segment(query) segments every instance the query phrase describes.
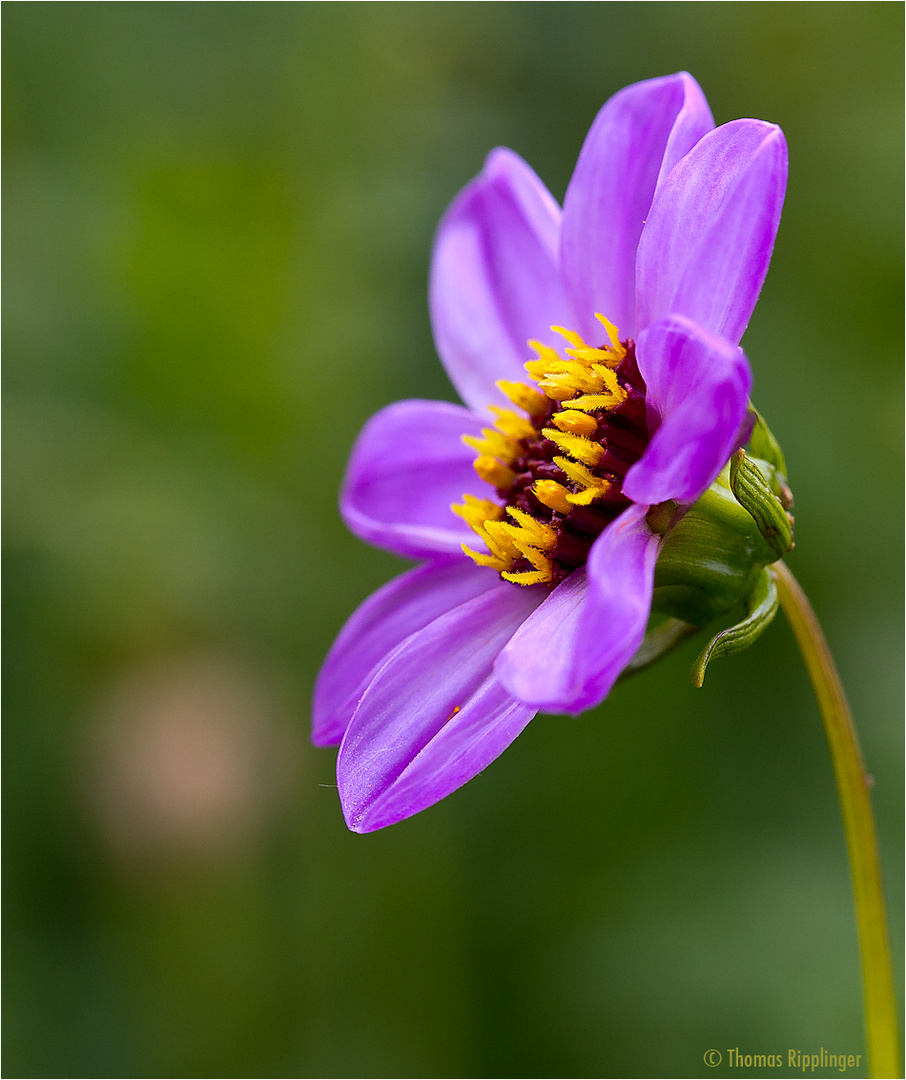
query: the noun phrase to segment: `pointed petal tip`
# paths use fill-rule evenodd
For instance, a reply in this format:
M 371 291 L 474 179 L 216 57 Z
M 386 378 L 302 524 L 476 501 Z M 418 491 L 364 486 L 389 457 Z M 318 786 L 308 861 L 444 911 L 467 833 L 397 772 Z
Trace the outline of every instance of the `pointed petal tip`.
M 338 787 L 340 787 L 340 802 L 344 820 L 349 831 L 361 835 L 366 835 L 400 823 L 420 811 L 421 807 L 415 810 L 406 810 L 399 807 L 388 806 L 379 799 L 375 804 L 362 806 L 344 796 L 338 773 Z
M 478 179 L 491 180 L 501 177 L 511 178 L 514 173 L 523 173 L 534 176 L 534 172 L 521 156 L 509 147 L 503 146 L 496 146 L 489 151 L 485 158 L 482 171 Z
M 748 155 L 752 160 L 763 152 L 772 151 L 778 155 L 778 166 L 785 166 L 788 154 L 787 141 L 782 128 L 776 123 L 755 118 L 741 118 L 726 123 L 712 133 L 711 138 L 724 140 L 727 145 L 735 145 L 739 153 Z
M 345 822 L 349 831 L 360 835 L 364 835 L 377 830 L 382 826 L 369 824 L 367 811 L 358 810 L 346 804 L 341 795 L 341 807 Z

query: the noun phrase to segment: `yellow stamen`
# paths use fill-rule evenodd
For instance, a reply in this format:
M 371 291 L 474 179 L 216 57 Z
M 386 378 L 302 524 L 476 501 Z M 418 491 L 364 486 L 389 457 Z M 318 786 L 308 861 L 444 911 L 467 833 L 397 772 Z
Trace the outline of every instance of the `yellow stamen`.
M 490 409 L 496 416 L 495 426 L 506 435 L 514 439 L 521 440 L 532 438 L 535 434 L 535 426 L 527 419 L 510 410 L 491 405 Z
M 556 356 L 547 356 L 526 362 L 524 366 L 533 379 L 538 380 L 548 374 L 566 371 L 573 369 L 581 370 L 583 366 L 573 358 Z M 575 367 L 579 363 L 579 368 Z
M 606 453 L 601 445 L 581 436 L 566 432 L 559 431 L 554 428 L 544 428 L 542 434 L 576 460 L 592 467 L 598 464 Z
M 473 463 L 474 470 L 480 478 L 494 487 L 499 489 L 508 490 L 514 483 L 516 474 L 512 469 L 495 458 L 485 455 L 481 455 Z
M 621 404 L 627 395 L 621 388 L 621 395 L 607 393 L 603 394 L 590 394 L 569 399 L 570 409 L 580 410 L 584 412 L 609 411 Z
M 477 565 L 490 568 L 500 573 L 508 570 L 511 564 L 511 560 L 486 553 L 476 552 L 470 548 L 465 544 L 460 545 L 464 553 L 470 557 Z
M 627 392 L 620 384 L 614 371 L 598 364 L 592 365 L 596 376 L 610 393 L 625 398 Z
M 589 436 L 595 433 L 598 427 L 597 420 L 583 412 L 567 409 L 553 415 L 550 421 L 560 430 L 578 435 Z
M 495 427 L 483 429 L 481 436 L 463 436 L 464 442 L 478 451 L 474 467 L 480 479 L 505 492 L 517 483 L 516 460 L 531 456 L 531 448 L 539 435 L 553 442 L 563 453 L 552 460 L 570 481 L 568 485 L 538 478 L 531 489 L 539 503 L 565 517 L 576 507 L 589 505 L 609 493 L 613 480 L 597 476 L 592 470 L 601 465 L 607 450 L 593 439 L 602 421 L 592 413 L 611 411 L 627 399 L 629 391 L 620 384 L 615 370 L 627 354 L 614 325 L 601 315 L 596 316 L 607 332 L 608 343 L 599 347 L 589 346 L 577 332 L 558 326 L 550 328 L 566 340 L 560 351 L 538 340 L 529 342 L 537 357 L 524 365 L 534 385 L 500 380 L 496 385 L 527 418 L 507 408 L 491 406 Z M 553 555 L 559 542 L 560 519 L 548 523 L 523 510 L 467 495 L 455 509 L 487 546 L 487 552 L 476 552 L 464 545 L 463 549 L 478 565 L 494 567 L 506 580 L 522 585 L 551 584 L 555 579 Z M 529 563 L 531 570 L 513 570 L 513 565 Z M 565 402 L 562 409 L 552 411 L 551 402 Z
M 619 355 L 620 361 L 626 356 L 626 351 L 619 340 L 619 333 L 617 327 L 601 313 L 596 313 L 595 317 L 604 327 L 607 332 L 613 351 Z
M 539 388 L 542 389 L 546 396 L 552 400 L 559 402 L 572 398 L 577 392 L 577 388 L 565 379 L 555 378 L 542 379 L 539 383 Z
M 582 362 L 590 365 L 596 362 L 600 362 L 608 364 L 612 364 L 616 358 L 615 353 L 610 348 L 603 348 L 586 347 L 579 349 L 565 349 L 566 354 L 571 357 Z
M 567 496 L 570 503 L 574 506 L 589 506 L 601 496 L 602 493 L 592 488 L 587 488 L 576 492 L 569 492 Z
M 537 390 L 523 383 L 500 380 L 495 384 L 516 406 L 522 409 L 531 416 L 543 415 L 548 407 L 548 402 L 544 395 Z
M 601 407 L 610 408 L 625 397 L 625 391 L 620 387 L 613 370 L 627 354 L 625 348 L 619 343 L 618 332 L 612 323 L 600 316 L 610 339 L 610 345 L 600 348 L 590 347 L 576 332 L 555 325 L 551 329 L 564 337 L 571 347 L 564 349 L 566 359 L 549 346 L 534 340 L 529 342 L 538 358 L 524 365 L 531 377 L 536 380 L 546 396 L 556 401 L 568 401 L 577 395 L 599 395 L 605 390 L 616 396 L 612 399 L 605 399 Z
M 514 558 L 519 557 L 520 551 L 515 545 L 509 531 L 513 527 L 504 520 L 504 508 L 488 500 L 480 500 L 466 493 L 463 504 L 452 505 L 453 511 L 463 518 L 466 522 L 487 545 L 489 552 L 477 552 L 463 544 L 463 551 L 479 565 L 491 567 L 499 572 L 509 569 Z
M 452 511 L 465 520 L 469 527 L 481 534 L 482 529 L 487 521 L 502 520 L 506 515 L 503 507 L 489 500 L 479 499 L 470 494 L 464 494 L 464 503 L 451 505 Z
M 577 360 L 560 362 L 556 367 L 549 365 L 547 370 L 539 380 L 539 386 L 548 396 L 560 401 L 568 400 L 578 394 L 599 393 L 606 388 L 610 389 L 611 383 L 618 386 L 612 372 L 600 364 L 586 365 Z
M 583 349 L 588 347 L 580 335 L 576 332 L 560 326 L 554 325 L 550 329 L 559 334 L 572 345 L 578 349 Z
M 568 492 L 566 497 L 568 501 L 574 505 L 589 505 L 594 499 L 604 496 L 611 486 L 609 481 L 596 476 L 582 464 L 561 456 L 553 458 L 555 464 L 559 466 L 568 477 L 583 489 L 577 493 Z
M 533 485 L 532 490 L 540 502 L 555 511 L 564 515 L 569 513 L 572 507 L 567 497 L 569 493 L 567 489 L 555 481 L 549 480 L 539 480 Z
M 514 542 L 512 534 L 512 527 L 509 523 L 501 521 L 490 521 L 485 525 L 484 538 L 491 551 L 509 563 L 519 556 L 520 550 Z
M 524 368 L 532 379 L 537 382 L 545 377 L 549 370 L 555 366 L 553 361 L 542 359 L 538 359 L 533 361 L 529 361 L 524 364 Z M 562 363 L 559 359 L 556 363 Z
M 528 551 L 523 549 L 530 547 L 542 550 L 551 550 L 557 543 L 557 531 L 550 525 L 539 521 L 530 514 L 515 507 L 506 507 L 506 513 L 518 524 L 508 526 L 514 542 L 519 549 L 529 558 Z
M 529 339 L 528 344 L 537 354 L 539 360 L 551 361 L 558 362 L 561 358 L 554 348 L 546 344 L 535 339 Z
M 535 569 L 532 571 L 502 572 L 501 577 L 512 582 L 523 585 L 549 583 L 552 579 L 552 572 L 553 568 L 551 560 L 542 552 L 529 548 L 524 555 Z
M 547 584 L 552 581 L 552 569 L 546 568 L 542 570 L 517 572 L 510 572 L 504 571 L 500 573 L 501 578 L 521 586 L 528 586 L 538 584 Z
M 519 454 L 519 442 L 493 428 L 486 428 L 482 430 L 483 439 L 470 435 L 462 435 L 462 441 L 477 451 L 479 454 L 497 458 L 506 463 L 513 461 Z

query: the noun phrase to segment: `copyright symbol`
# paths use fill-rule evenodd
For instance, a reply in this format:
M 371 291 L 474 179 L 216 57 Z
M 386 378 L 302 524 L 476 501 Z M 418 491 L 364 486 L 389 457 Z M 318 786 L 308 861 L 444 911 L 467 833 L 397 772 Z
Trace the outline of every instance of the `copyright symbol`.
M 707 1066 L 711 1067 L 715 1067 L 720 1064 L 722 1057 L 721 1052 L 715 1049 L 712 1049 L 704 1053 L 704 1061 Z

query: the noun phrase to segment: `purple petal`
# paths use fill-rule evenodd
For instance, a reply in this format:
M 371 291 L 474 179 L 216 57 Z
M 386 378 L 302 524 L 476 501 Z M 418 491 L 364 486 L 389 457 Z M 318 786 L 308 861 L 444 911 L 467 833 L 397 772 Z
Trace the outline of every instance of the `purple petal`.
M 650 505 L 669 499 L 691 504 L 713 481 L 739 444 L 740 431 L 746 420 L 748 396 L 752 380 L 748 363 L 741 348 L 681 317 L 675 315 L 643 330 L 637 344 L 638 365 L 647 386 L 647 402 L 650 415 L 658 426 L 643 456 L 627 473 L 623 486 L 624 493 L 635 502 Z
M 742 338 L 766 275 L 781 214 L 787 175 L 787 148 L 780 128 L 758 120 L 738 120 L 720 127 L 702 139 L 677 165 L 655 195 L 639 247 L 637 270 L 638 324 L 642 328 L 672 313 L 684 315 L 735 344 Z
M 516 700 L 499 685 L 492 672 L 494 658 L 519 625 L 544 597 L 544 590 L 503 583 L 446 613 L 404 641 L 381 667 L 369 685 L 342 741 L 337 768 L 339 791 L 347 824 L 352 831 L 369 832 L 401 820 L 439 801 L 482 770 L 508 746 L 534 715 L 534 709 Z
M 463 493 L 490 489 L 478 479 L 472 466 L 476 452 L 461 442 L 462 434 L 480 435 L 482 420 L 458 404 L 413 400 L 392 404 L 371 418 L 362 430 L 352 452 L 340 500 L 342 514 L 349 528 L 360 538 L 404 556 L 418 558 L 460 551 L 463 543 L 475 544 L 475 535 L 449 507 L 462 501 Z
M 599 703 L 609 692 L 614 682 L 641 644 L 649 617 L 658 541 L 645 522 L 646 506 L 632 506 L 607 528 L 593 544 L 585 571 L 576 571 L 552 592 L 545 602 L 525 621 L 500 654 L 494 669 L 504 686 L 519 699 L 545 711 L 578 713 Z
M 563 322 L 567 310 L 559 280 L 558 255 L 560 209 L 533 171 L 513 151 L 498 149 L 489 154 L 483 172 L 456 197 L 440 224 L 434 245 L 430 289 L 430 310 L 437 349 L 449 376 L 464 402 L 480 412 L 490 403 L 502 404 L 506 401 L 494 384 L 496 380 L 525 381 L 524 363 L 535 356 L 526 344 L 530 338 L 553 342 L 559 340 L 549 327 Z
M 499 586 L 501 580 L 494 571 L 476 566 L 464 556 L 440 560 L 408 571 L 372 594 L 349 618 L 334 643 L 320 671 L 315 688 L 312 719 L 312 740 L 315 745 L 325 746 L 339 743 L 366 688 L 383 662 L 402 641 L 440 616 L 487 590 Z
M 636 250 L 656 187 L 678 161 L 715 125 L 700 86 L 685 72 L 628 86 L 609 100 L 599 112 L 585 140 L 564 201 L 561 258 L 564 287 L 573 308 L 573 326 L 590 341 L 602 337 L 593 315 L 599 311 L 616 324 L 622 337 L 635 337 L 635 280 Z

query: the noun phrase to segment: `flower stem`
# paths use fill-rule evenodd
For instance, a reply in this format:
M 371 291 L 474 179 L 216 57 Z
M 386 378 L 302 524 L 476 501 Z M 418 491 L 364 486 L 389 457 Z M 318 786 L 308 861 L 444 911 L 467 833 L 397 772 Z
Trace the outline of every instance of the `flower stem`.
M 801 587 L 783 562 L 774 563 L 780 602 L 800 647 L 816 695 L 832 757 L 849 854 L 862 967 L 867 1051 L 871 1077 L 882 1078 L 900 1077 L 897 1016 L 877 840 L 869 790 L 872 780 L 866 773 L 850 710 L 823 632 Z

